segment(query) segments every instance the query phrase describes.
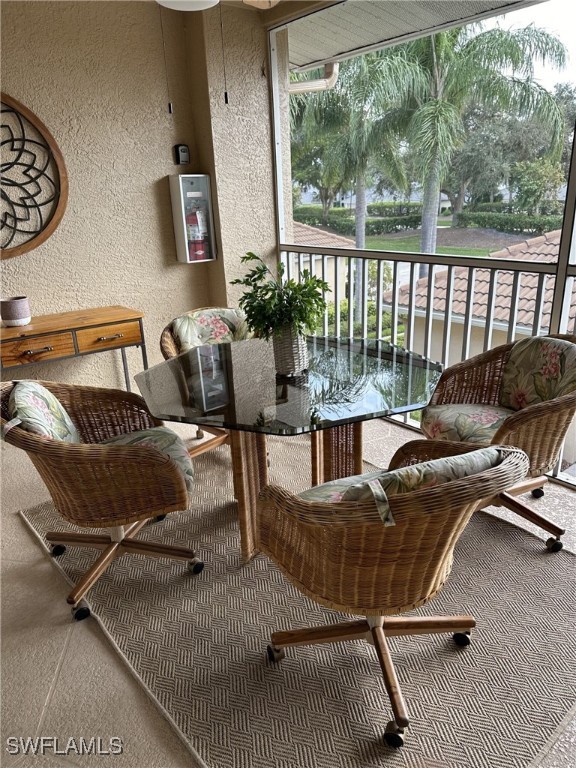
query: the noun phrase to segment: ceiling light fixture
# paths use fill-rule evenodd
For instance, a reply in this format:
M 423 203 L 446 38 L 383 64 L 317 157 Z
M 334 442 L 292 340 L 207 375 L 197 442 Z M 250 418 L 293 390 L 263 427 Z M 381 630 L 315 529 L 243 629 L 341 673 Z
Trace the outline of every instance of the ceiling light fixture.
M 218 4 L 219 0 L 156 0 L 159 5 L 170 9 L 182 11 L 202 11 Z
M 217 5 L 220 0 L 155 0 L 160 5 L 174 10 L 185 11 L 201 11 Z M 243 0 L 244 4 L 263 10 L 272 8 L 280 2 L 280 0 Z

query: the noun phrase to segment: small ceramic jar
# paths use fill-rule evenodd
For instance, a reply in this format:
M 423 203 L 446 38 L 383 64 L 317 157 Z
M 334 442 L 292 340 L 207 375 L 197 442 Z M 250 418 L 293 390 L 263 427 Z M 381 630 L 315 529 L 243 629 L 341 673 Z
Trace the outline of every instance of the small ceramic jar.
M 16 296 L 6 299 L 0 300 L 0 313 L 3 325 L 8 326 L 21 326 L 29 324 L 31 320 L 31 316 L 28 298 L 25 296 Z

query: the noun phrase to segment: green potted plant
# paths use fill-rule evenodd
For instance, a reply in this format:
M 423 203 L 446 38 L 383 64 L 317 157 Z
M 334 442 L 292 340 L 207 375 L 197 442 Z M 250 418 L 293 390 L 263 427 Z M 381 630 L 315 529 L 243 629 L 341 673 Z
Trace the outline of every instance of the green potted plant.
M 301 273 L 300 280 L 284 279 L 284 266 L 281 262 L 278 266 L 278 277 L 274 276 L 262 258 L 251 251 L 241 258 L 241 263 L 250 263 L 252 267 L 243 278 L 234 279 L 231 284 L 244 285 L 247 289 L 239 300 L 239 307 L 244 311 L 249 328 L 258 337 L 273 340 L 277 372 L 282 374 L 299 373 L 306 369 L 308 363 L 305 333 L 313 331 L 326 308 L 325 292 L 331 290 L 325 281 L 305 270 Z

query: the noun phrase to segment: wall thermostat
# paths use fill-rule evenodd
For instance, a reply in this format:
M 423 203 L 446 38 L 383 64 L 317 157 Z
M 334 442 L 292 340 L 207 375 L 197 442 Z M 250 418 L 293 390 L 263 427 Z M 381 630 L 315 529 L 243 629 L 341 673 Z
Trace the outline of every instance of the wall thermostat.
M 178 144 L 174 146 L 175 160 L 175 164 L 189 164 L 190 162 L 189 148 L 188 145 L 182 144 Z

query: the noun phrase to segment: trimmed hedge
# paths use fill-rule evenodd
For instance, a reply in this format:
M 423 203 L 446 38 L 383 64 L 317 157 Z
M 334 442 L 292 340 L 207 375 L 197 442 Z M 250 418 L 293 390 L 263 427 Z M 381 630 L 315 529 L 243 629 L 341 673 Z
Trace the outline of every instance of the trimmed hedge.
M 535 216 L 523 214 L 489 213 L 466 211 L 457 215 L 457 226 L 462 227 L 476 226 L 482 228 L 487 228 L 509 233 L 541 234 L 562 228 L 563 216 Z
M 377 235 L 403 231 L 407 230 L 416 229 L 421 226 L 421 211 L 415 214 L 392 217 L 372 218 L 366 219 L 366 235 Z
M 409 215 L 392 217 L 366 218 L 366 235 L 378 235 L 418 228 L 421 223 L 421 214 L 417 213 Z M 341 235 L 354 237 L 356 229 L 355 217 L 349 209 L 341 208 L 334 208 L 329 211 L 327 219 L 327 226 L 335 232 Z M 322 211 L 321 206 L 306 205 L 295 207 L 293 215 L 294 220 L 311 226 L 322 226 Z
M 391 201 L 389 202 L 381 202 L 369 203 L 367 206 L 367 212 L 369 216 L 390 217 L 398 217 L 419 214 L 422 208 L 422 203 L 416 203 Z
M 295 206 L 293 210 L 293 217 L 295 221 L 313 226 L 318 226 L 322 225 L 322 206 L 318 205 L 307 204 L 305 205 Z M 354 217 L 354 211 L 347 208 L 331 208 L 328 213 L 328 217 L 340 219 Z
M 511 205 L 509 202 L 499 201 L 501 202 L 483 203 L 479 203 L 466 209 L 466 212 L 486 212 L 510 214 L 526 214 L 526 212 L 519 210 L 514 204 L 514 200 Z M 562 215 L 564 208 L 564 201 L 548 200 L 541 203 L 539 216 L 555 216 Z

